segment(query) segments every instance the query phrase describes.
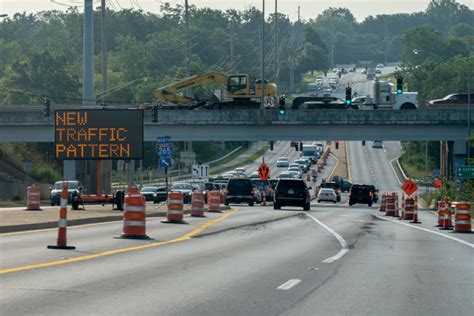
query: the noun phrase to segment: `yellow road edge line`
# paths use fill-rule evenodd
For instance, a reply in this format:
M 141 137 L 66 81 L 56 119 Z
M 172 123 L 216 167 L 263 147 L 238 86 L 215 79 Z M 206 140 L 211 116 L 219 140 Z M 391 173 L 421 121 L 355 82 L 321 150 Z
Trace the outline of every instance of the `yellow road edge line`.
M 206 229 L 215 224 L 227 218 L 236 212 L 239 209 L 232 209 L 227 213 L 226 213 L 220 217 L 212 220 L 196 228 L 192 231 L 186 234 L 174 239 L 166 241 L 152 243 L 144 245 L 127 248 L 118 249 L 104 252 L 96 254 L 83 256 L 64 260 L 49 262 L 26 266 L 1 270 L 0 269 L 0 274 L 4 274 L 34 269 L 59 265 L 74 262 L 78 262 L 111 255 L 128 252 L 144 249 L 148 248 L 155 247 L 187 240 Z
M 345 150 L 346 160 L 348 176 L 348 180 L 351 184 L 352 182 L 352 176 L 351 172 L 349 156 L 348 151 L 348 147 L 349 143 L 347 140 L 345 143 Z

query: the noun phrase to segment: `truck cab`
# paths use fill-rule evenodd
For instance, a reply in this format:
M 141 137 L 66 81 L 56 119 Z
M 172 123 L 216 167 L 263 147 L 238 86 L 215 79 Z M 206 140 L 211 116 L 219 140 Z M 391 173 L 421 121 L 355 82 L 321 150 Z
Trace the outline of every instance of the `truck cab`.
M 383 108 L 399 110 L 400 109 L 417 109 L 417 92 L 404 92 L 401 94 L 397 94 L 392 83 L 388 81 L 381 81 L 375 80 L 373 84 L 373 88 L 374 102 L 378 108 Z

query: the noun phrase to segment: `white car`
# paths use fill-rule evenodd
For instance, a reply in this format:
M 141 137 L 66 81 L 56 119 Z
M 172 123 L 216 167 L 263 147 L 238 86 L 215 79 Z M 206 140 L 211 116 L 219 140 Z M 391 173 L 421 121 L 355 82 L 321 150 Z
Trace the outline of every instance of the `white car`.
M 277 167 L 287 167 L 289 166 L 289 162 L 287 157 L 280 157 L 279 159 L 278 157 L 277 163 Z
M 249 178 L 252 178 L 250 179 L 255 178 L 259 178 L 258 171 L 253 171 L 255 172 L 252 172 Z
M 236 174 L 236 175 L 245 177 L 246 176 L 246 172 L 244 168 L 235 168 L 234 170 Z
M 291 179 L 292 177 L 292 175 L 288 172 L 284 171 L 286 172 L 282 172 L 275 178 L 282 179 Z
M 337 195 L 334 190 L 335 189 L 327 188 L 321 188 L 318 193 L 317 200 L 318 204 L 319 203 L 322 201 L 327 201 L 335 203 L 337 202 Z
M 300 179 L 302 178 L 301 173 L 300 171 L 293 170 L 289 170 L 288 172 L 292 178 L 296 179 Z
M 382 69 L 380 68 L 384 68 L 384 64 L 380 63 L 379 65 L 378 63 L 376 67 Z
M 372 146 L 372 148 L 383 148 L 383 142 L 379 140 L 374 140 Z

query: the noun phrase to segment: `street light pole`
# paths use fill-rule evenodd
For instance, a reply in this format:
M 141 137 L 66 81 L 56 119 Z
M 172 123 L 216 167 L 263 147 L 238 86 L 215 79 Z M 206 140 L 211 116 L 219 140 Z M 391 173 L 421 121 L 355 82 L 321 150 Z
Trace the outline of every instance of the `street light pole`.
M 265 0 L 262 0 L 262 20 L 261 35 L 262 33 L 261 39 L 262 43 L 260 44 L 262 45 L 261 50 L 261 81 L 260 85 L 261 89 L 261 102 L 260 109 L 263 110 L 265 106 L 264 104 L 265 100 L 264 76 L 265 64 L 265 12 Z

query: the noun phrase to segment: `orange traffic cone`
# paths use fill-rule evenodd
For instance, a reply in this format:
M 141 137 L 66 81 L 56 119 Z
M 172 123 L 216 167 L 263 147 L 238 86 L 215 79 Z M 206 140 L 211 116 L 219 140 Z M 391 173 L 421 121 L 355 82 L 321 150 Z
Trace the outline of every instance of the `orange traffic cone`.
M 56 245 L 48 245 L 47 248 L 50 249 L 76 249 L 76 246 L 67 246 L 67 213 L 68 193 L 67 182 L 63 180 L 63 185 L 60 202 L 60 218 L 58 224 L 58 236 Z

